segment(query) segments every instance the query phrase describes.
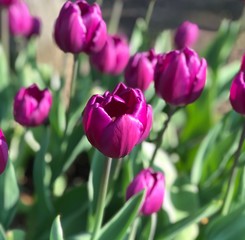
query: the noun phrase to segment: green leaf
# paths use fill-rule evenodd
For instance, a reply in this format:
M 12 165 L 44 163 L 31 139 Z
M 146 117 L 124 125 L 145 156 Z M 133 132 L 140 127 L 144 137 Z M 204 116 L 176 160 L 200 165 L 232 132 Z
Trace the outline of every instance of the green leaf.
M 1 224 L 0 225 L 0 240 L 6 240 L 6 238 L 4 230 Z
M 26 238 L 26 233 L 24 231 L 17 229 L 9 231 L 8 231 L 6 235 L 7 235 L 7 239 L 5 240 L 25 240 Z
M 171 31 L 167 30 L 165 30 L 159 34 L 156 40 L 155 45 L 155 49 L 156 53 L 161 53 L 169 51 L 172 49 L 171 42 L 172 42 L 172 38 Z
M 63 232 L 62 227 L 60 221 L 60 216 L 58 215 L 55 219 L 52 225 L 50 236 L 50 240 L 64 240 L 63 236 Z
M 142 191 L 127 201 L 122 209 L 104 226 L 100 231 L 97 239 L 100 240 L 117 239 L 118 240 L 123 239 L 126 234 L 128 227 L 132 224 L 139 212 L 142 203 L 145 196 L 145 191 Z
M 87 233 L 84 233 L 70 237 L 67 237 L 66 240 L 91 240 L 91 234 Z
M 8 68 L 6 58 L 2 45 L 0 45 L 0 80 L 1 78 L 0 85 L 0 91 L 2 91 L 6 86 L 7 88 L 9 76 L 8 72 Z
M 220 202 L 214 202 L 209 205 L 202 208 L 197 211 L 189 216 L 175 223 L 165 227 L 163 233 L 158 235 L 156 238 L 156 240 L 168 239 L 172 239 L 175 236 L 181 231 L 190 225 L 194 223 L 198 223 L 202 218 L 206 218 L 211 216 L 217 212 L 220 208 L 221 204 Z
M 7 167 L 2 175 L 0 175 L 0 221 L 4 228 L 7 228 L 11 222 L 14 216 L 16 208 L 16 206 L 19 200 L 19 190 L 16 177 L 15 174 L 14 168 L 11 162 L 12 161 L 8 161 Z

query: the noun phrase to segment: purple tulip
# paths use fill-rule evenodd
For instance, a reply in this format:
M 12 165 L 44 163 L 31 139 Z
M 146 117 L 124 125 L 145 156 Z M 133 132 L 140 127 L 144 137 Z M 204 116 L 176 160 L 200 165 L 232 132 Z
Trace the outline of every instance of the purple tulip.
M 243 115 L 245 115 L 245 104 L 244 106 L 245 100 L 245 60 L 245 56 L 244 54 L 242 61 L 241 67 L 239 71 L 234 78 L 231 85 L 230 92 L 230 102 L 234 110 L 239 113 Z
M 143 170 L 139 173 L 137 175 L 129 185 L 127 189 L 126 196 L 127 200 L 132 197 L 132 196 L 145 189 L 146 191 L 146 195 L 140 211 L 143 215 L 149 215 L 156 212 L 160 210 L 162 206 L 164 198 L 165 186 L 165 181 L 163 173 L 159 172 L 155 172 L 150 168 Z
M 9 6 L 12 4 L 17 2 L 17 0 L 0 0 L 0 6 L 8 7 Z
M 106 156 L 114 158 L 119 158 L 129 154 L 135 145 L 143 141 L 149 134 L 152 124 L 152 110 L 151 106 L 147 104 L 143 93 L 138 89 L 127 88 L 123 83 L 119 83 L 112 93 L 108 91 L 103 94 L 105 95 L 95 95 L 90 98 L 84 110 L 82 120 L 85 133 L 90 143 Z
M 52 96 L 49 90 L 47 89 L 42 90 L 42 91 L 38 88 L 36 84 L 34 84 L 27 88 L 21 88 L 16 95 L 14 99 L 14 115 L 15 121 L 24 126 L 28 127 L 32 127 L 44 124 L 48 117 L 51 108 L 52 102 Z
M 168 103 L 175 106 L 183 106 L 191 103 L 195 101 L 201 94 L 205 85 L 206 80 L 207 64 L 205 59 L 200 59 L 196 52 L 188 48 L 184 48 L 183 50 L 178 50 L 172 51 L 166 54 L 159 56 L 155 71 L 155 87 L 157 94 L 161 97 Z
M 185 21 L 179 26 L 175 34 L 175 36 L 174 40 L 176 48 L 181 49 L 185 47 L 192 47 L 196 42 L 199 36 L 199 28 L 197 24 L 187 21 Z
M 4 171 L 6 167 L 8 159 L 8 146 L 4 135 L 2 130 L 0 128 L 0 173 L 1 175 Z
M 78 0 L 74 2 L 68 1 L 64 4 L 56 21 L 55 25 L 54 34 L 54 38 L 59 48 L 65 52 L 78 53 L 82 52 L 91 53 L 100 51 L 104 45 L 106 41 L 107 33 L 106 25 L 102 17 L 101 11 L 99 5 L 95 3 L 90 5 L 84 0 Z
M 133 56 L 130 59 L 125 70 L 125 71 L 124 75 L 126 84 L 130 87 L 137 88 L 141 89 L 143 92 L 147 90 L 154 78 L 154 72 L 157 61 L 157 57 L 153 49 L 147 52 L 137 53 Z
M 27 38 L 31 38 L 31 37 L 40 35 L 41 27 L 41 22 L 40 18 L 36 17 L 32 17 L 32 22 L 30 30 L 27 36 Z
M 124 37 L 116 36 L 112 36 L 108 35 L 107 40 L 104 46 L 101 51 L 95 53 L 90 56 L 90 59 L 93 65 L 100 71 L 107 74 L 117 75 L 122 73 L 126 66 L 128 62 L 130 56 L 128 43 L 127 42 Z
M 27 5 L 24 1 L 20 0 L 11 5 L 8 10 L 9 22 L 10 32 L 15 36 L 22 36 L 27 37 L 32 27 L 32 17 L 30 13 Z

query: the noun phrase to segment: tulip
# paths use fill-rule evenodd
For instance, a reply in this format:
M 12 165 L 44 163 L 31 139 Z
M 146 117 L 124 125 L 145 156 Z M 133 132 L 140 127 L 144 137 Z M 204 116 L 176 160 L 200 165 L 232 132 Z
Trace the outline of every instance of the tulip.
M 7 7 L 16 2 L 18 1 L 16 0 L 0 0 L 0 6 Z
M 31 27 L 28 34 L 27 33 L 27 38 L 31 38 L 31 37 L 40 35 L 41 27 L 41 20 L 37 17 L 32 17 L 32 22 Z
M 245 115 L 245 104 L 244 106 L 245 98 L 245 60 L 245 56 L 244 54 L 242 61 L 241 67 L 239 71 L 234 78 L 231 85 L 230 92 L 230 102 L 234 110 L 239 113 L 243 115 Z
M 90 5 L 84 0 L 78 0 L 74 2 L 67 1 L 63 6 L 56 21 L 54 31 L 54 38 L 59 48 L 65 52 L 75 53 L 74 54 L 82 52 L 91 53 L 100 51 L 104 45 L 106 41 L 107 33 L 106 25 L 102 17 L 101 11 L 99 5 L 95 3 Z
M 51 108 L 52 102 L 52 97 L 50 92 L 48 89 L 40 90 L 36 84 L 34 84 L 27 88 L 21 88 L 17 93 L 14 99 L 14 117 L 15 121 L 24 126 L 28 127 L 32 127 L 44 124 L 48 117 Z
M 4 135 L 2 130 L 0 128 L 0 173 L 1 175 L 4 171 L 6 167 L 8 159 L 8 146 Z
M 147 52 L 137 53 L 131 57 L 124 72 L 125 82 L 129 87 L 138 88 L 142 90 L 143 92 L 147 90 L 154 78 L 154 72 L 157 61 L 157 57 L 154 51 L 155 50 L 151 50 Z
M 155 72 L 155 76 L 154 80 L 156 93 L 161 97 L 168 103 L 175 106 L 183 106 L 191 103 L 195 101 L 201 94 L 205 85 L 206 80 L 207 64 L 205 59 L 200 59 L 195 51 L 188 48 L 184 48 L 183 50 L 176 50 L 162 55 L 158 57 L 158 62 L 156 66 Z
M 151 106 L 147 104 L 143 93 L 138 89 L 127 88 L 123 83 L 119 83 L 111 94 L 108 90 L 102 95 L 95 95 L 90 98 L 84 110 L 82 120 L 85 133 L 90 143 L 106 156 L 113 158 L 118 158 L 123 157 L 131 152 L 135 145 L 143 141 L 149 134 L 152 124 L 152 110 Z
M 176 48 L 181 49 L 185 47 L 193 47 L 197 40 L 199 35 L 199 28 L 197 24 L 187 21 L 185 21 L 179 26 L 175 34 L 175 36 L 174 40 Z
M 107 74 L 117 75 L 122 73 L 126 66 L 128 62 L 130 56 L 128 43 L 127 42 L 124 37 L 116 36 L 117 35 L 112 36 L 108 35 L 107 40 L 104 46 L 101 51 L 95 53 L 90 56 L 90 59 L 93 65 L 100 71 Z
M 138 173 L 131 183 L 129 185 L 126 192 L 126 198 L 127 200 L 133 196 L 134 195 L 143 190 L 145 190 L 146 194 L 142 205 L 140 211 L 143 215 L 149 215 L 153 213 L 157 212 L 161 209 L 163 202 L 164 198 L 165 186 L 165 181 L 163 173 L 159 172 L 155 172 L 150 168 L 146 169 L 145 169 Z

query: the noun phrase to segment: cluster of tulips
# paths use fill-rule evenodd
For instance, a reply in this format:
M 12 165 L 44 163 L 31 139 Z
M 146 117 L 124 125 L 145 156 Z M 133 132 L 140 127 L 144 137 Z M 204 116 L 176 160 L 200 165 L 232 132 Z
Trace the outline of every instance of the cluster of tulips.
M 85 0 L 65 1 L 54 26 L 54 39 L 58 47 L 66 53 L 78 54 L 84 53 L 89 56 L 91 64 L 98 70 L 105 74 L 114 75 L 124 74 L 125 82 L 118 84 L 112 92 L 106 91 L 103 95 L 97 94 L 92 96 L 87 103 L 82 114 L 82 125 L 85 133 L 90 143 L 103 154 L 109 158 L 122 158 L 129 154 L 135 147 L 147 138 L 151 130 L 153 121 L 153 111 L 151 105 L 147 103 L 144 93 L 150 85 L 154 84 L 156 94 L 166 102 L 171 108 L 176 109 L 192 103 L 198 99 L 205 87 L 207 71 L 207 61 L 201 57 L 191 48 L 197 40 L 199 31 L 197 24 L 185 21 L 176 31 L 174 41 L 177 49 L 169 52 L 157 54 L 153 48 L 143 52 L 138 52 L 132 56 L 125 36 L 108 34 L 106 24 L 102 17 L 101 9 L 97 3 L 90 5 Z M 16 122 L 25 127 L 34 127 L 48 123 L 49 114 L 52 109 L 52 95 L 49 89 L 40 90 L 38 85 L 34 84 L 28 87 L 22 87 L 15 95 L 13 107 L 13 116 Z M 139 192 L 145 189 L 146 193 L 140 212 L 146 216 L 160 210 L 163 204 L 165 189 L 165 181 L 163 172 L 156 172 L 150 167 L 144 169 L 135 177 L 127 188 L 126 199 L 130 198 Z M 21 35 L 28 38 L 40 33 L 40 20 L 31 15 L 24 1 L 20 0 L 6 1 L 1 0 L 0 5 L 8 7 L 10 32 L 15 35 Z M 245 77 L 245 57 L 244 57 L 239 71 L 233 80 L 230 91 L 230 102 L 234 110 L 243 115 L 245 114 L 245 90 L 244 85 Z M 1 129 L 0 134 L 0 173 L 4 172 L 8 158 L 8 147 L 4 135 Z M 26 19 L 21 21 L 17 18 Z

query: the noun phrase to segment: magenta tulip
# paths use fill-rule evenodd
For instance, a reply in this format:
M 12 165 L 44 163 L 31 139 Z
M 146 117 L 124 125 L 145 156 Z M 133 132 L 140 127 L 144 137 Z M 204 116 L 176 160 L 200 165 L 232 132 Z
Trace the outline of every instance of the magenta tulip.
M 144 201 L 141 207 L 140 212 L 144 215 L 149 215 L 153 213 L 158 212 L 161 208 L 163 203 L 165 190 L 165 181 L 163 173 L 159 172 L 155 172 L 150 168 L 142 170 L 139 174 L 138 172 L 138 174 L 129 185 L 127 189 L 126 196 L 127 200 L 139 192 L 146 189 L 146 193 Z
M 51 108 L 52 102 L 52 96 L 49 90 L 47 89 L 41 90 L 36 86 L 38 85 L 34 84 L 27 88 L 24 88 L 24 87 L 19 90 L 14 99 L 14 117 L 15 121 L 24 126 L 28 127 L 32 127 L 44 124 L 48 117 Z
M 207 64 L 205 59 L 200 59 L 198 55 L 195 51 L 188 48 L 184 48 L 183 50 L 176 50 L 162 55 L 158 57 L 158 62 L 156 66 L 155 73 L 155 78 L 154 80 L 156 93 L 161 97 L 168 103 L 175 106 L 183 106 L 191 103 L 195 101 L 201 94 L 205 85 L 206 80 Z
M 199 28 L 197 24 L 187 21 L 185 21 L 179 26 L 175 34 L 175 36 L 174 40 L 176 48 L 181 49 L 185 47 L 193 47 L 197 40 L 199 36 Z
M 154 72 L 157 61 L 157 56 L 154 51 L 153 49 L 147 52 L 137 53 L 133 56 L 130 59 L 125 70 L 124 76 L 125 78 L 125 82 L 129 87 L 138 88 L 142 90 L 143 92 L 147 90 L 150 85 L 153 81 L 154 77 Z
M 0 173 L 1 175 L 4 171 L 6 167 L 8 159 L 8 146 L 4 135 L 2 130 L 0 128 Z
M 95 4 L 90 5 L 84 0 L 78 0 L 74 2 L 68 1 L 63 5 L 55 24 L 54 34 L 54 38 L 59 48 L 65 52 L 76 53 L 85 52 L 90 54 L 91 53 L 100 51 L 104 45 L 106 41 L 107 33 L 106 25 L 102 17 L 101 10 L 98 4 L 94 3 Z
M 128 62 L 130 56 L 128 43 L 127 42 L 124 37 L 116 36 L 112 36 L 108 35 L 107 40 L 104 46 L 101 51 L 95 53 L 90 56 L 90 59 L 93 65 L 100 71 L 107 74 L 117 75 L 122 73 L 126 66 Z
M 139 89 L 134 89 L 126 87 L 123 83 L 119 83 L 112 93 L 108 91 L 103 94 L 105 95 L 95 95 L 90 98 L 84 110 L 82 120 L 85 133 L 90 143 L 106 156 L 114 158 L 118 158 L 123 157 L 131 152 L 135 145 L 143 141 L 149 134 L 152 124 L 152 110 L 151 106 L 147 104 L 143 94 Z
M 245 74 L 245 56 L 244 54 L 242 61 L 241 67 L 239 71 L 234 78 L 231 85 L 230 92 L 230 102 L 234 110 L 239 113 L 243 115 L 245 115 Z
M 41 27 L 41 22 L 40 18 L 36 17 L 32 17 L 32 22 L 31 27 L 28 34 L 27 33 L 27 38 L 29 38 L 40 35 Z
M 7 7 L 14 3 L 15 3 L 19 0 L 0 0 L 0 6 Z

